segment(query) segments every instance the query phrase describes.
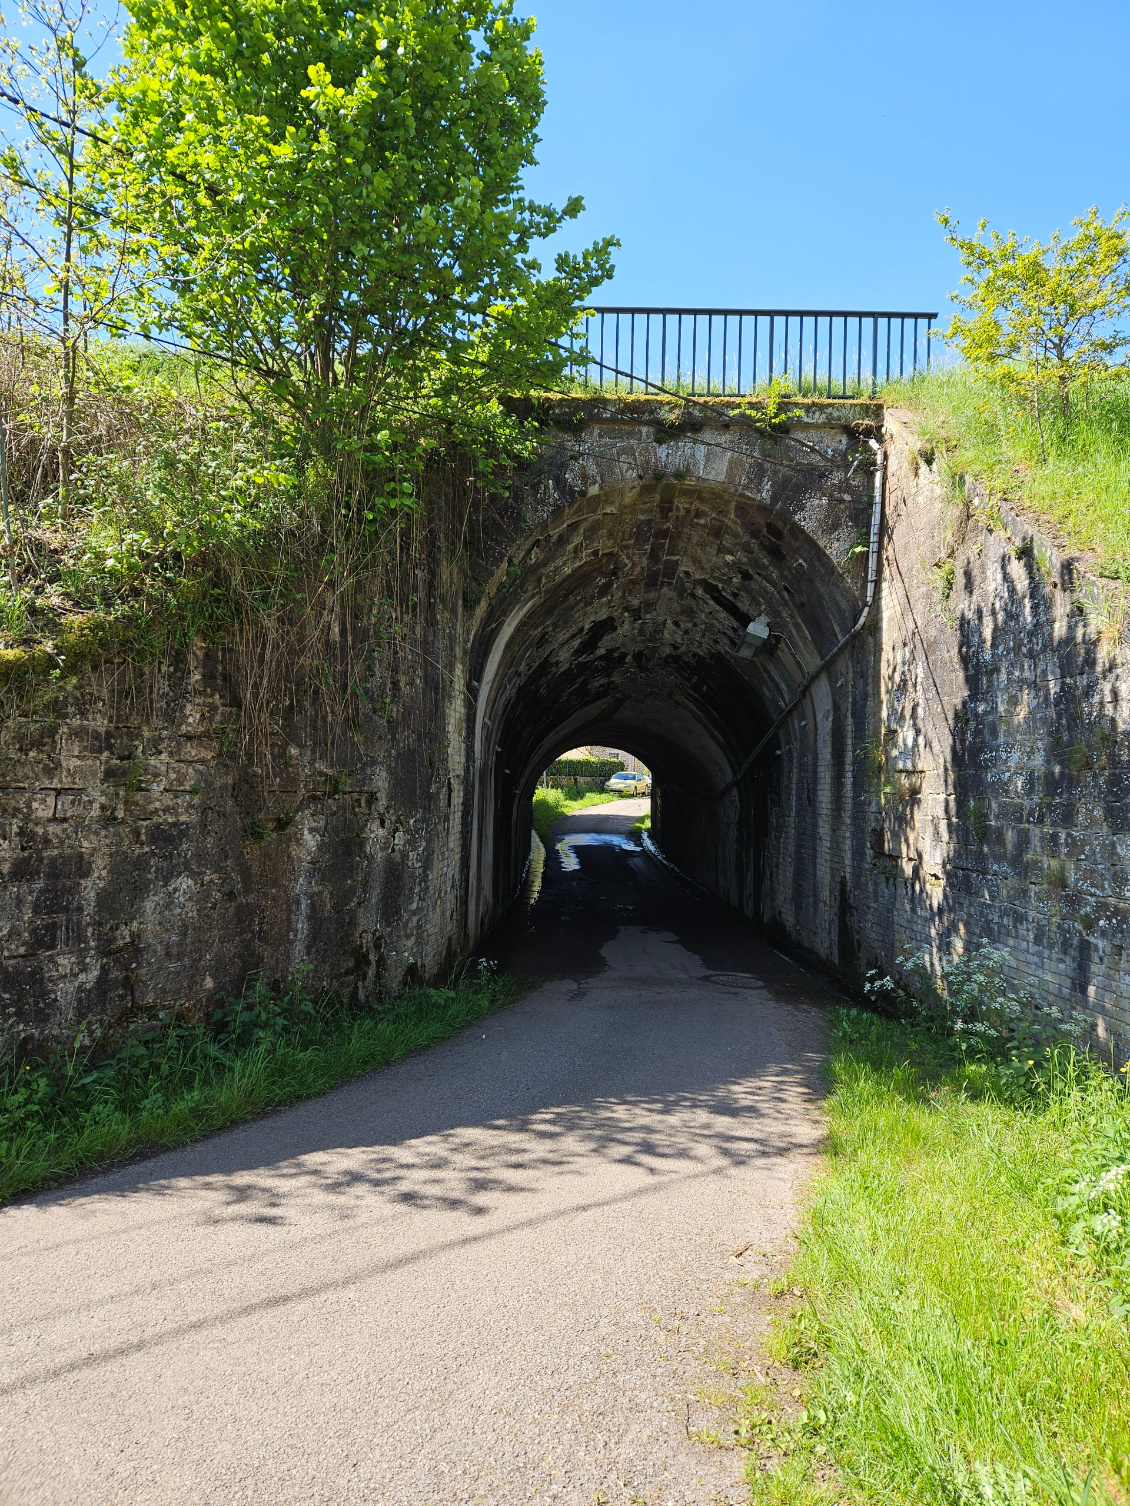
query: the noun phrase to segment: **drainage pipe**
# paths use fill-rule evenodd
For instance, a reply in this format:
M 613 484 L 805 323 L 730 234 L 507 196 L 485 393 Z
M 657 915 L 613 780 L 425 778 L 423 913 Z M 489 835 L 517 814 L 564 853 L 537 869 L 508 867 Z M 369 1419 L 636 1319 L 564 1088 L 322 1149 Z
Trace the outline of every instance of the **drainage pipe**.
M 731 780 L 719 789 L 710 793 L 712 798 L 721 798 L 735 787 L 807 694 L 814 683 L 859 634 L 867 623 L 877 590 L 880 568 L 880 550 L 885 478 L 885 452 L 881 444 L 873 439 L 868 439 L 875 456 L 873 501 L 870 529 L 867 585 L 864 605 L 855 624 L 823 660 L 809 673 L 793 696 Z

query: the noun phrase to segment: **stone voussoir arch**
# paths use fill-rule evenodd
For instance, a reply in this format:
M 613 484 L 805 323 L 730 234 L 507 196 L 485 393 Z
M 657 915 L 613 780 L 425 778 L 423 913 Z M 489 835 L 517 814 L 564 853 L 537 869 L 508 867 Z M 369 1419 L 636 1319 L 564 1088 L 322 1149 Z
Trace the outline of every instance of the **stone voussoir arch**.
M 566 746 L 586 740 L 624 747 L 646 760 L 656 776 L 655 830 L 666 850 L 710 889 L 753 915 L 760 913 L 764 850 L 774 824 L 766 803 L 782 783 L 776 770 L 754 769 L 722 798 L 704 798 L 726 784 L 813 667 L 845 636 L 858 615 L 866 580 L 866 539 L 871 507 L 871 451 L 866 442 L 879 411 L 869 404 L 803 404 L 778 432 L 769 432 L 735 404 L 602 400 L 548 404 L 541 456 L 523 477 L 516 498 L 521 528 L 499 562 L 476 614 L 469 658 L 474 710 L 468 721 L 468 765 L 474 772 L 470 925 L 480 931 L 514 892 L 529 850 L 529 798 L 544 765 Z M 808 719 L 802 714 L 780 734 L 795 776 L 798 758 L 816 778 L 822 751 L 804 740 Z M 769 640 L 751 660 L 738 656 L 748 622 L 768 618 Z M 818 719 L 830 708 L 827 686 L 812 689 Z

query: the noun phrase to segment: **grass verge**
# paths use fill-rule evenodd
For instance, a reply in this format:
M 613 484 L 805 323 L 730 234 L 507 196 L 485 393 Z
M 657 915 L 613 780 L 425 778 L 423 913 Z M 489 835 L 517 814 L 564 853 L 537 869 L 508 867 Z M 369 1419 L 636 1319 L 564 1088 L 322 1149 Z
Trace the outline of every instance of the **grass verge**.
M 240 998 L 222 1003 L 205 1023 L 190 1023 L 175 1015 L 158 1016 L 111 1050 L 62 1050 L 40 1062 L 8 1065 L 0 1071 L 0 1201 L 49 1186 L 78 1172 L 104 1166 L 142 1151 L 184 1144 L 270 1109 L 314 1097 L 346 1081 L 447 1038 L 471 1022 L 503 1007 L 514 999 L 514 981 L 483 968 L 444 987 L 417 987 L 364 1010 L 348 1010 L 333 995 L 312 996 L 299 981 L 277 994 L 252 977 Z
M 1125 1081 L 1070 1050 L 1050 1050 L 1029 1066 L 1025 1086 L 1010 1072 L 997 1073 L 976 1043 L 962 1043 L 937 1028 L 844 1009 L 832 1038 L 829 1160 L 815 1192 L 786 1287 L 800 1298 L 776 1331 L 774 1355 L 799 1371 L 803 1410 L 783 1397 L 775 1412 L 762 1391 L 751 1391 L 736 1436 L 752 1438 L 749 1476 L 754 1502 L 798 1506 L 819 1502 L 903 1503 L 907 1506 L 1037 1506 L 1130 1502 L 1130 1098 Z
M 533 826 L 542 842 L 548 846 L 552 843 L 551 827 L 556 820 L 582 809 L 611 802 L 619 798 L 615 794 L 587 789 L 580 786 L 563 786 L 548 788 L 538 788 L 533 797 Z
M 940 458 L 944 476 L 956 485 L 967 475 L 975 476 L 997 495 L 1013 498 L 1051 523 L 1074 547 L 1096 554 L 1102 574 L 1130 581 L 1130 378 L 1111 375 L 1075 392 L 1070 418 L 1065 419 L 1056 405 L 1043 405 L 1044 456 L 1033 407 L 1001 386 L 963 367 L 888 386 L 880 395 L 886 404 L 910 407 L 919 418 L 921 436 Z

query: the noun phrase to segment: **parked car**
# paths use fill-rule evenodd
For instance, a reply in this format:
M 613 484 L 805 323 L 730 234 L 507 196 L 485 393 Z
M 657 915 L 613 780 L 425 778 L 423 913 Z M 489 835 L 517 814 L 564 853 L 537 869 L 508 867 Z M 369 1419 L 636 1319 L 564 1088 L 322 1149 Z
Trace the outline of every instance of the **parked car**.
M 615 774 L 607 781 L 604 787 L 605 791 L 621 795 L 650 795 L 652 782 L 649 774 L 622 771 Z

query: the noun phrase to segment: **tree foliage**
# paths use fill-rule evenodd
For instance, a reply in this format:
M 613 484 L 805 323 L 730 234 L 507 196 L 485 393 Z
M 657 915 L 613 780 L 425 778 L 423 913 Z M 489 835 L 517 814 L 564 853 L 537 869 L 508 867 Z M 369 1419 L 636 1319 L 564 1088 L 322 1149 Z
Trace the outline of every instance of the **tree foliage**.
M 950 295 L 962 313 L 954 313 L 946 335 L 971 365 L 1031 393 L 1038 417 L 1041 393 L 1050 383 L 1056 391 L 1064 418 L 1069 417 L 1071 392 L 1081 381 L 1108 370 L 1115 357 L 1130 345 L 1130 333 L 1122 323 L 1130 309 L 1130 233 L 1125 228 L 1130 212 L 1123 206 L 1107 224 L 1094 208 L 1073 220 L 1074 234 L 1064 237 L 1057 229 L 1046 244 L 988 230 L 988 220 L 981 220 L 973 237 L 960 235 L 958 221 L 946 210 L 937 216 L 949 243 L 959 254 L 965 269 L 959 292 Z
M 359 6 L 347 0 L 237 0 L 221 8 L 202 0 L 138 0 L 125 40 L 126 65 L 116 81 L 117 137 L 162 287 L 143 312 L 145 329 L 174 333 L 264 383 L 303 423 L 340 437 L 366 428 L 373 408 L 407 408 L 472 392 L 478 398 L 555 376 L 562 365 L 552 344 L 573 325 L 577 304 L 610 272 L 610 241 L 557 258 L 555 275 L 544 277 L 530 247 L 580 211 L 579 198 L 559 210 L 525 198 L 520 175 L 532 163 L 544 98 L 540 55 L 529 46 L 534 23 L 513 17 L 511 0 L 394 0 Z
M 0 297 L 4 325 L 58 344 L 62 370 L 61 434 L 58 483 L 65 510 L 70 484 L 71 449 L 80 357 L 92 333 L 117 326 L 123 318 L 125 299 L 136 289 L 134 238 L 128 226 L 126 184 L 116 181 L 105 153 L 95 146 L 105 105 L 102 85 L 89 65 L 113 29 L 110 20 L 89 0 L 19 0 L 18 17 L 30 36 L 22 43 L 6 32 L 0 35 L 0 86 L 12 126 L 0 148 Z M 117 195 L 117 216 L 107 210 L 112 191 Z

